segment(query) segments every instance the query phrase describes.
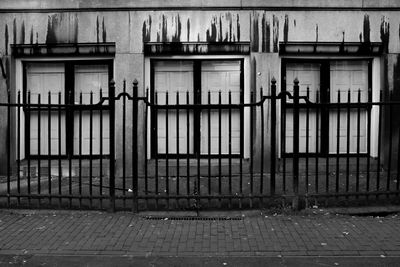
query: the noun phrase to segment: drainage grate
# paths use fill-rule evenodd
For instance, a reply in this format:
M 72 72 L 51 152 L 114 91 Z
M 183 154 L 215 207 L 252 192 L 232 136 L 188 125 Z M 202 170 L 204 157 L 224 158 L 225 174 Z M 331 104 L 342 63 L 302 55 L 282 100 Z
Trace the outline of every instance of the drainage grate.
M 239 221 L 243 219 L 240 217 L 197 217 L 193 216 L 179 217 L 172 217 L 152 216 L 145 216 L 144 219 L 149 220 L 175 220 L 194 221 Z

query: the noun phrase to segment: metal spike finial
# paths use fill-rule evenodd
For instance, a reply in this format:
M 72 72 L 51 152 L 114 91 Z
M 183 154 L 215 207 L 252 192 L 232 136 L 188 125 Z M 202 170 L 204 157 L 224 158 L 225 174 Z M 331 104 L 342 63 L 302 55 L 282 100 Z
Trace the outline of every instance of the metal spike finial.
M 274 76 L 273 76 L 271 80 L 271 83 L 274 84 L 276 83 L 276 80 Z
M 135 78 L 133 82 L 133 85 L 136 86 L 138 85 L 138 80 Z
M 294 80 L 294 84 L 298 84 L 299 82 L 298 78 L 296 77 Z

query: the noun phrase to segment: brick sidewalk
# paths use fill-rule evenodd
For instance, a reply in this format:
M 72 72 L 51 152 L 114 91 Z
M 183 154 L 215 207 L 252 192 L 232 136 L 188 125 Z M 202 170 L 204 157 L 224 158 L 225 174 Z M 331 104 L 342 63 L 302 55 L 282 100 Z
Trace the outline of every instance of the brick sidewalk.
M 394 215 L 382 218 L 376 217 L 355 217 L 340 215 L 323 214 L 315 215 L 264 215 L 259 212 L 250 216 L 243 216 L 238 220 L 149 220 L 140 215 L 134 215 L 130 213 L 115 213 L 64 211 L 26 211 L 0 210 L 0 254 L 35 255 L 47 254 L 52 255 L 99 255 L 156 256 L 332 256 L 340 255 L 351 256 L 400 256 L 400 216 Z

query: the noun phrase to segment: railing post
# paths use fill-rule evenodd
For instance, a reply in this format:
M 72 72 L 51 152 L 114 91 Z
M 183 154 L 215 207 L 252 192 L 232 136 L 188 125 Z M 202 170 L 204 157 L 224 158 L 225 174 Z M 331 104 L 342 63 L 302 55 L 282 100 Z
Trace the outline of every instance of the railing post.
M 299 195 L 298 193 L 299 183 L 298 179 L 299 175 L 299 81 L 296 77 L 294 81 L 293 110 L 293 186 L 294 196 L 292 204 L 292 208 L 295 210 L 299 210 Z
M 110 199 L 109 208 L 110 213 L 115 211 L 115 82 L 113 79 L 110 81 L 109 92 L 109 98 L 108 96 L 109 104 L 109 132 L 110 139 L 109 144 L 110 157 L 109 176 L 109 201 Z
M 270 184 L 271 196 L 275 195 L 275 183 L 276 161 L 276 100 L 277 102 L 276 95 L 276 79 L 273 77 L 271 81 L 271 145 L 271 153 L 270 164 L 271 162 L 270 171 Z
M 133 164 L 132 169 L 132 175 L 133 183 L 132 187 L 133 193 L 133 204 L 132 206 L 133 212 L 137 213 L 138 211 L 138 198 L 137 200 L 138 194 L 138 144 L 137 140 L 138 112 L 138 81 L 135 79 L 133 82 L 133 90 L 132 95 L 133 99 L 132 122 L 133 122 L 132 127 L 132 160 Z

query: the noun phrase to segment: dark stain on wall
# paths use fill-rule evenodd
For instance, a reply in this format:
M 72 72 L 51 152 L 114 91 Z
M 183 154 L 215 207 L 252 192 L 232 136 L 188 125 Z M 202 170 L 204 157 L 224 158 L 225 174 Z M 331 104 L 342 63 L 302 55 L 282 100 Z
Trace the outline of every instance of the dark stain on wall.
M 190 37 L 190 20 L 188 17 L 187 22 L 187 40 L 189 43 Z
M 364 16 L 363 27 L 363 34 L 364 42 L 366 43 L 370 43 L 370 24 L 369 17 L 366 13 Z
M 342 34 L 342 41 L 339 48 L 339 53 L 344 53 L 345 51 L 344 45 L 345 39 L 345 31 L 343 31 Z
M 263 14 L 262 23 L 262 52 L 266 52 L 269 53 L 270 51 L 270 22 L 265 13 Z
M 167 27 L 167 20 L 165 16 L 163 14 L 162 17 L 162 28 L 161 41 L 163 42 L 167 42 L 168 40 L 168 39 L 167 32 L 168 34 Z
M 273 17 L 273 52 L 278 52 L 279 50 L 279 46 L 278 48 L 279 42 L 279 19 L 274 14 Z
M 151 16 L 149 16 L 147 21 L 145 21 L 143 22 L 142 31 L 142 38 L 143 42 L 150 42 L 151 35 L 151 31 L 152 21 Z
M 58 17 L 54 15 L 50 16 L 48 16 L 48 22 L 46 39 L 46 43 L 48 44 L 52 43 L 56 43 L 57 42 L 56 33 L 55 35 L 56 27 L 56 26 L 58 22 Z
M 78 43 L 78 19 L 77 14 L 73 15 L 68 13 L 56 13 L 58 14 L 49 15 L 48 18 L 46 38 L 46 44 L 65 43 Z M 98 25 L 98 17 L 97 19 L 97 27 Z
M 78 38 L 79 26 L 78 17 L 79 16 L 75 15 L 74 22 L 74 33 L 73 42 L 78 43 Z
M 170 41 L 175 42 L 180 42 L 181 40 L 181 30 L 182 26 L 181 25 L 180 17 L 179 15 L 175 18 L 175 32 L 173 36 L 172 35 L 172 40 Z
M 33 30 L 33 26 L 31 27 L 30 36 L 30 44 L 33 44 L 33 40 L 34 36 L 33 38 L 34 35 Z
M 230 13 L 228 13 L 229 15 L 229 39 L 230 43 L 232 41 L 236 41 L 234 40 L 235 38 L 235 37 L 232 33 L 232 17 Z
M 286 13 L 285 18 L 283 31 L 284 37 L 284 42 L 286 43 L 288 40 L 289 24 L 289 19 L 287 14 Z
M 206 41 L 209 42 L 216 42 L 217 40 L 217 29 L 216 22 L 217 24 L 217 19 L 214 17 L 211 22 L 211 26 L 210 29 L 207 29 L 206 34 Z
M 258 14 L 255 14 L 252 21 L 252 31 L 251 42 L 251 51 L 254 52 L 258 52 L 259 46 L 259 32 L 258 21 L 259 17 Z
M 315 41 L 316 43 L 314 47 L 314 52 L 317 52 L 317 45 L 319 37 L 319 27 L 317 23 L 315 29 L 316 41 Z
M 14 17 L 13 24 L 13 44 L 17 44 L 17 27 L 16 20 Z
M 99 37 L 100 33 L 99 18 L 97 15 L 96 24 L 96 40 L 98 44 L 100 41 L 100 35 Z
M 222 20 L 220 15 L 219 20 L 219 30 L 218 41 L 221 42 L 222 42 Z
M 20 44 L 24 44 L 25 42 L 25 24 L 23 20 L 21 27 L 20 38 Z
M 236 33 L 232 31 L 234 26 L 233 23 L 234 16 L 229 12 L 222 15 L 212 17 L 210 27 L 206 31 L 206 42 L 232 42 L 240 41 L 240 28 L 239 15 L 237 15 L 236 19 Z M 223 23 L 227 23 L 228 29 L 225 29 L 225 33 L 223 30 Z
M 7 23 L 5 26 L 5 33 L 4 37 L 5 43 L 5 55 L 9 55 L 8 54 L 9 38 L 8 27 Z
M 104 16 L 102 22 L 102 41 L 105 43 L 107 39 L 107 33 L 105 24 L 104 20 Z
M 236 25 L 237 23 L 236 28 L 237 26 L 236 31 L 237 29 L 236 38 L 239 43 L 240 41 L 240 26 L 239 17 L 237 14 L 237 20 Z
M 380 36 L 383 46 L 383 51 L 384 53 L 388 53 L 389 41 L 389 33 L 390 25 L 388 21 L 386 21 L 386 17 L 383 16 L 381 20 L 380 32 Z

